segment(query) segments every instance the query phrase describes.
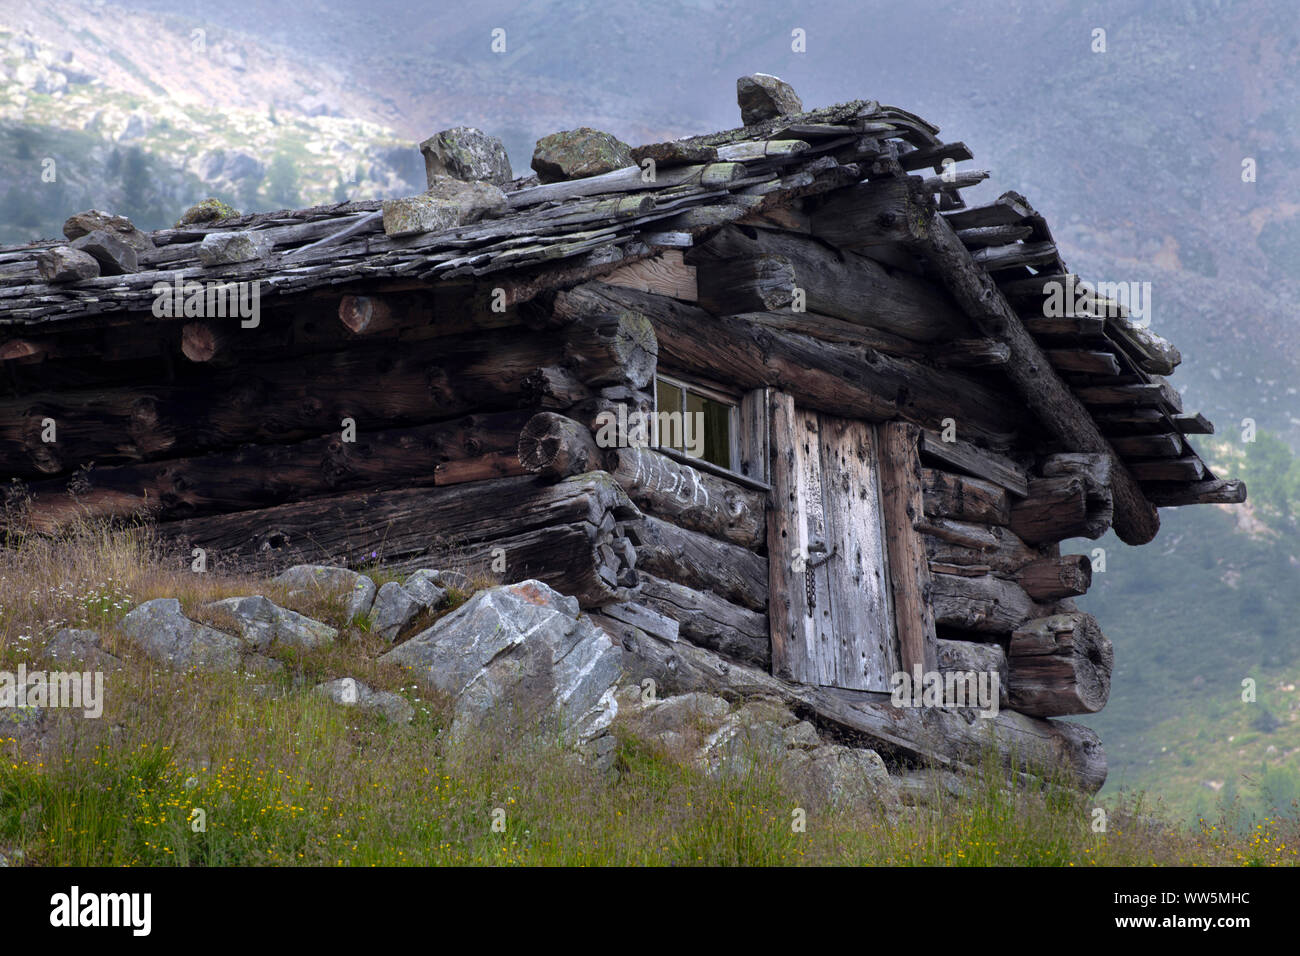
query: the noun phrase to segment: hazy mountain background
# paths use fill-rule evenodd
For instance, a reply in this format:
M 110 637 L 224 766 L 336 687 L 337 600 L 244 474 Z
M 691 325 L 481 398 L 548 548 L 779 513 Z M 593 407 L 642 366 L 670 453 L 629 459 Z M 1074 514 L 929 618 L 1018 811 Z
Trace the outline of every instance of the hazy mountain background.
M 0 2 L 0 243 L 55 235 L 68 213 L 93 206 L 127 214 L 144 227 L 168 226 L 191 202 L 214 193 L 244 211 L 415 193 L 424 183 L 416 142 L 449 125 L 476 125 L 504 139 L 517 173 L 526 172 L 534 140 L 559 129 L 593 125 L 634 144 L 735 126 L 735 77 L 758 70 L 787 78 L 810 107 L 869 97 L 915 111 L 970 146 L 991 180 L 967 195 L 978 202 L 1015 188 L 1047 215 L 1067 263 L 1092 279 L 1151 281 L 1154 329 L 1177 343 L 1186 361 L 1173 378 L 1190 410 L 1204 411 L 1220 432 L 1200 447 L 1250 482 L 1250 506 L 1166 511 L 1161 536 L 1145 549 L 1128 549 L 1110 537 L 1078 546 L 1106 548 L 1107 566 L 1081 605 L 1098 616 L 1116 645 L 1118 663 L 1111 704 L 1095 719 L 1112 761 L 1111 783 L 1143 787 L 1183 810 L 1208 812 L 1234 795 L 1261 811 L 1300 795 L 1300 535 L 1294 515 L 1300 511 L 1300 335 L 1296 310 L 1300 265 L 1300 15 L 1292 0 L 1243 0 L 827 2 L 798 6 L 772 0 L 665 0 L 651 5 L 593 0 L 455 3 L 233 0 L 218 4 L 163 0 Z M 1241 680 L 1255 678 L 1260 700 L 1242 704 Z M 1242 420 L 1253 419 L 1264 437 L 1242 442 Z M 791 51 L 794 29 L 806 31 L 806 53 Z M 45 158 L 55 159 L 57 181 L 41 182 Z M 505 30 L 506 53 L 491 52 L 495 29 Z M 1256 163 L 1257 181 L 1242 182 L 1245 159 Z M 1105 30 L 1106 52 L 1093 52 L 1096 29 Z

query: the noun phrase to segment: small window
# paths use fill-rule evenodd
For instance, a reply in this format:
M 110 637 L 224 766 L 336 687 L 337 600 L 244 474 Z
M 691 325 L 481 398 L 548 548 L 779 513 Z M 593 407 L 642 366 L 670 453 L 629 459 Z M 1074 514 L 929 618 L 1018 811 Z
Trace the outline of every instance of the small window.
M 714 392 L 679 381 L 656 376 L 655 444 L 659 447 L 669 449 L 691 457 L 696 457 L 728 470 L 735 470 L 738 404 Z

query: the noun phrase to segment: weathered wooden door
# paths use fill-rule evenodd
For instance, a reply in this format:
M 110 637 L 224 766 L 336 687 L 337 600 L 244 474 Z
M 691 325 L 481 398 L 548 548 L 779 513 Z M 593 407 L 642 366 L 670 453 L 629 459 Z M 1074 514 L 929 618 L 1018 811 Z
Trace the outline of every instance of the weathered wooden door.
M 790 396 L 775 392 L 771 398 L 772 496 L 769 515 L 769 611 L 773 644 L 774 674 L 794 681 L 859 690 L 887 691 L 900 662 L 894 619 L 881 491 L 880 459 L 876 426 L 799 408 Z

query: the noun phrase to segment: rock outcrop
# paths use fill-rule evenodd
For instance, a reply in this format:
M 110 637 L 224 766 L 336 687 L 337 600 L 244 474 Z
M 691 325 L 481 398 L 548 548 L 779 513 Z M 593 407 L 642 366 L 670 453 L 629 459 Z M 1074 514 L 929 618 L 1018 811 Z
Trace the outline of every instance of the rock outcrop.
M 126 615 L 119 624 L 123 634 L 136 646 L 150 657 L 175 668 L 199 667 L 205 669 L 233 670 L 239 666 L 241 642 L 239 638 L 191 620 L 184 615 L 179 601 L 173 598 L 162 598 L 145 602 Z
M 370 612 L 377 590 L 373 580 L 367 576 L 345 568 L 319 565 L 296 565 L 279 574 L 273 581 L 290 587 L 289 596 L 295 599 L 334 596 L 341 598 L 345 603 L 347 617 L 351 619 Z
M 338 635 L 335 629 L 296 612 L 282 608 L 261 595 L 223 599 L 206 605 L 205 610 L 227 615 L 233 620 L 245 644 L 252 650 L 267 651 L 275 644 L 304 648 L 315 648 L 327 646 L 335 641 Z
M 572 742 L 597 735 L 614 717 L 613 688 L 621 673 L 621 653 L 608 636 L 579 611 L 578 602 L 537 581 L 531 580 L 478 592 L 466 604 L 379 659 L 408 666 L 422 679 L 454 699 L 452 738 L 463 739 L 470 731 L 496 721 L 509 731 L 544 724 Z

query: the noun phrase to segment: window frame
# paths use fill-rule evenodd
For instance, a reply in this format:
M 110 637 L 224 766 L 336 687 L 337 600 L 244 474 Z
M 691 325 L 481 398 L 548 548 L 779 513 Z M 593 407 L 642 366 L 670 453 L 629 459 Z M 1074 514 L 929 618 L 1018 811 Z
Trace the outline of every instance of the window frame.
M 656 371 L 653 384 L 654 414 L 654 447 L 661 452 L 688 462 L 695 466 L 708 466 L 719 470 L 729 476 L 745 478 L 738 470 L 741 454 L 739 436 L 741 424 L 741 401 L 738 397 L 671 374 L 663 374 Z M 679 451 L 661 444 L 658 430 L 659 422 L 658 386 L 660 381 L 677 388 L 682 394 L 682 406 L 676 410 L 684 416 L 686 412 L 686 397 L 688 392 L 728 407 L 728 465 L 721 465 L 704 458 L 693 456 L 683 450 Z

